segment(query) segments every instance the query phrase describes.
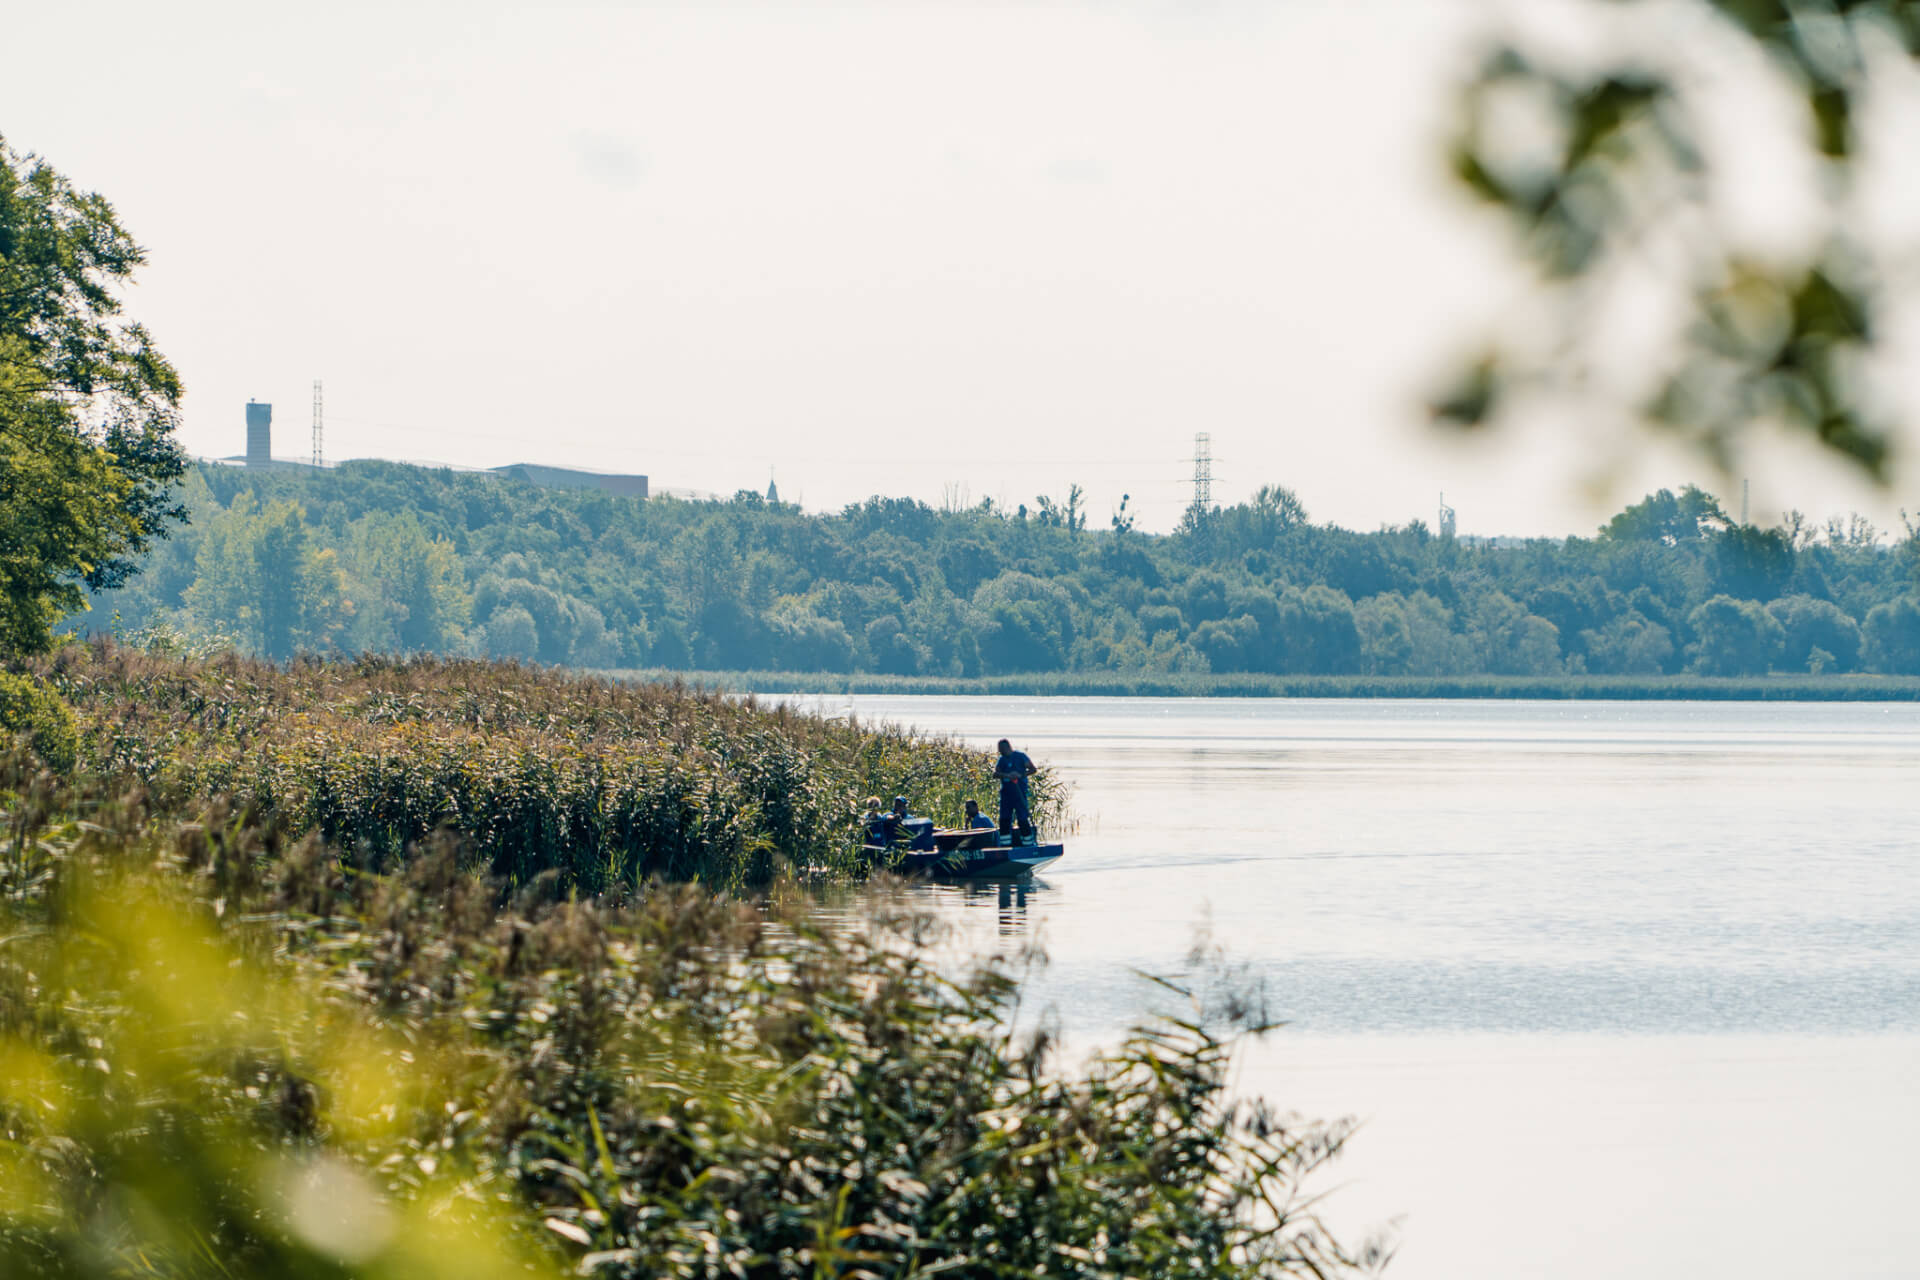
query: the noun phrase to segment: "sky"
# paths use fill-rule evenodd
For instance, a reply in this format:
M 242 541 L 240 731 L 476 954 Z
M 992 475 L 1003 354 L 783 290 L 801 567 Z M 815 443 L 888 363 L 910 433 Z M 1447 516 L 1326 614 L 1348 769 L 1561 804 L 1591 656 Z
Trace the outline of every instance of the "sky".
M 308 454 L 313 381 L 325 380 L 326 454 L 489 466 L 528 461 L 648 474 L 655 488 L 727 493 L 777 480 L 783 498 L 828 510 L 873 494 L 1013 505 L 1083 485 L 1097 525 L 1127 493 L 1142 528 L 1170 529 L 1190 498 L 1196 432 L 1211 435 L 1215 500 L 1241 501 L 1266 482 L 1292 487 L 1315 519 L 1363 529 L 1434 517 L 1443 491 L 1465 534 L 1582 534 L 1649 489 L 1699 481 L 1737 506 L 1737 484 L 1619 424 L 1552 412 L 1465 444 L 1426 424 L 1423 394 L 1523 292 L 1496 224 L 1449 189 L 1441 168 L 1449 90 L 1505 11 L 1477 0 L 1224 0 L 526 5 L 102 5 L 73 0 L 9 15 L 0 133 L 113 201 L 151 259 L 126 302 L 184 374 L 184 445 L 202 457 L 241 453 L 247 400 L 273 403 L 276 455 Z M 1920 509 L 1920 483 L 1872 493 L 1802 447 L 1775 443 L 1747 464 L 1754 518 Z M 1791 214 L 1792 168 L 1760 143 L 1745 190 L 1759 226 Z M 1762 99 L 1741 88 L 1728 97 L 1744 121 Z

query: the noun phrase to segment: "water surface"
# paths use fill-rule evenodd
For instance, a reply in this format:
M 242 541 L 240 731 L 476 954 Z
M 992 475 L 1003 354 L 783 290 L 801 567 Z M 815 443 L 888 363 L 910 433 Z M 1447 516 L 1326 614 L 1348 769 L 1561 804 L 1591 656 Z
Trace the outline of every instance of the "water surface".
M 1052 960 L 1027 997 L 1082 1043 L 1116 1035 L 1165 997 L 1138 974 L 1188 975 L 1197 930 L 1258 975 L 1288 1027 L 1246 1058 L 1241 1086 L 1312 1113 L 1356 1113 L 1368 1123 L 1342 1167 L 1332 1215 L 1346 1225 L 1402 1216 L 1398 1276 L 1920 1275 L 1913 1155 L 1920 1140 L 1920 706 L 1829 704 L 840 697 L 795 699 L 820 710 L 893 720 L 987 745 L 1004 735 L 1071 783 L 1076 822 L 1067 857 L 1028 888 L 931 887 L 921 894 L 977 947 L 1042 941 Z

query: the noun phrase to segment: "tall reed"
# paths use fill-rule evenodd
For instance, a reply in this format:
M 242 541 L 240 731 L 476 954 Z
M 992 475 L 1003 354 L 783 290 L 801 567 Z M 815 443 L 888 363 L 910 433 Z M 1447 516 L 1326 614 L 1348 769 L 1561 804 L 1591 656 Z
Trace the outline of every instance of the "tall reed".
M 138 782 L 166 806 L 211 796 L 267 814 L 290 831 L 314 832 L 366 869 L 378 870 L 444 827 L 492 874 L 516 885 L 551 870 L 579 891 L 594 893 L 659 878 L 735 888 L 766 882 L 782 864 L 846 876 L 859 874 L 857 814 L 864 796 L 904 794 L 920 809 L 956 821 L 964 796 L 989 797 L 989 757 L 955 743 L 891 727 L 800 713 L 674 682 L 623 683 L 506 663 L 421 658 L 299 662 L 283 667 L 228 655 L 192 661 L 101 643 L 63 648 L 36 669 L 78 711 L 84 772 Z M 1042 776 L 1042 814 L 1059 817 L 1059 789 Z

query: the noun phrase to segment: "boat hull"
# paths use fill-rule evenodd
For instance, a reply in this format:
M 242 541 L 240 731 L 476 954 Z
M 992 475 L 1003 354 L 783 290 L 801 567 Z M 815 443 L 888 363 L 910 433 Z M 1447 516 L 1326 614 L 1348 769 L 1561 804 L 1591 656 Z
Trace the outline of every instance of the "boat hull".
M 1058 861 L 1064 854 L 1064 844 L 1048 843 L 1007 847 L 989 843 L 976 839 L 950 843 L 933 851 L 902 851 L 868 847 L 876 865 L 903 876 L 950 880 L 1007 880 L 1024 878 Z

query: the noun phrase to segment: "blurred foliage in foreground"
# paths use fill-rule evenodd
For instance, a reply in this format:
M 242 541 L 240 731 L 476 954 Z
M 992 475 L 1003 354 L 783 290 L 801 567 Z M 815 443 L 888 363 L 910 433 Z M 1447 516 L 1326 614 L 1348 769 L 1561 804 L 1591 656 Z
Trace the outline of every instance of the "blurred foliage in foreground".
M 1755 426 L 1770 425 L 1814 442 L 1877 483 L 1889 479 L 1898 413 L 1880 369 L 1899 291 L 1911 287 L 1911 243 L 1891 243 L 1876 224 L 1873 183 L 1895 180 L 1912 141 L 1886 107 L 1920 83 L 1920 3 L 1915 0 L 1695 0 L 1679 3 L 1581 0 L 1528 7 L 1536 23 L 1493 45 L 1464 91 L 1451 162 L 1462 185 L 1507 215 L 1517 252 L 1535 272 L 1536 298 L 1433 405 L 1439 419 L 1470 426 L 1491 420 L 1518 391 L 1559 393 L 1611 415 L 1636 412 L 1730 471 Z M 1769 94 L 1800 119 L 1799 155 L 1788 149 L 1770 159 L 1777 187 L 1761 196 L 1728 180 L 1730 151 L 1768 129 Z M 1788 214 L 1771 225 L 1753 216 L 1755 199 Z M 1651 322 L 1659 341 L 1640 343 Z
M 240 808 L 156 812 L 138 791 L 108 802 L 63 786 L 18 754 L 0 762 L 0 1186 L 0 1257 L 9 1276 L 483 1277 L 500 1275 L 1237 1277 L 1347 1274 L 1357 1264 L 1318 1227 L 1301 1182 L 1338 1151 L 1347 1127 L 1303 1123 L 1230 1100 L 1223 1087 L 1234 1037 L 1258 1023 L 1258 1009 L 1240 1002 L 1220 1022 L 1160 1023 L 1070 1071 L 1050 1068 L 1044 1039 L 1016 1039 L 1008 1029 L 1014 982 L 997 962 L 948 978 L 926 959 L 927 921 L 910 915 L 879 915 L 864 929 L 827 932 L 781 898 L 757 908 L 695 890 L 660 891 L 633 905 L 556 899 L 542 880 L 515 892 L 466 871 L 450 838 L 386 874 L 361 872 L 314 835 L 292 841 Z
M 29 677 L 71 701 L 80 725 L 78 756 L 87 774 L 139 786 L 171 813 L 212 795 L 272 816 L 278 826 L 337 844 L 358 869 L 385 871 L 412 846 L 444 828 L 457 833 L 475 864 L 515 886 L 551 872 L 569 889 L 590 893 L 633 888 L 655 878 L 733 888 L 766 882 L 784 865 L 847 877 L 859 874 L 856 816 L 866 795 L 907 795 L 916 811 L 956 824 L 968 795 L 992 809 L 988 755 L 890 726 L 808 715 L 670 684 L 620 684 L 510 663 L 427 659 L 304 660 L 283 668 L 226 654 L 197 661 L 101 642 L 68 645 L 29 664 Z M 1060 788 L 1044 773 L 1037 781 L 1040 819 L 1048 827 L 1063 820 Z

